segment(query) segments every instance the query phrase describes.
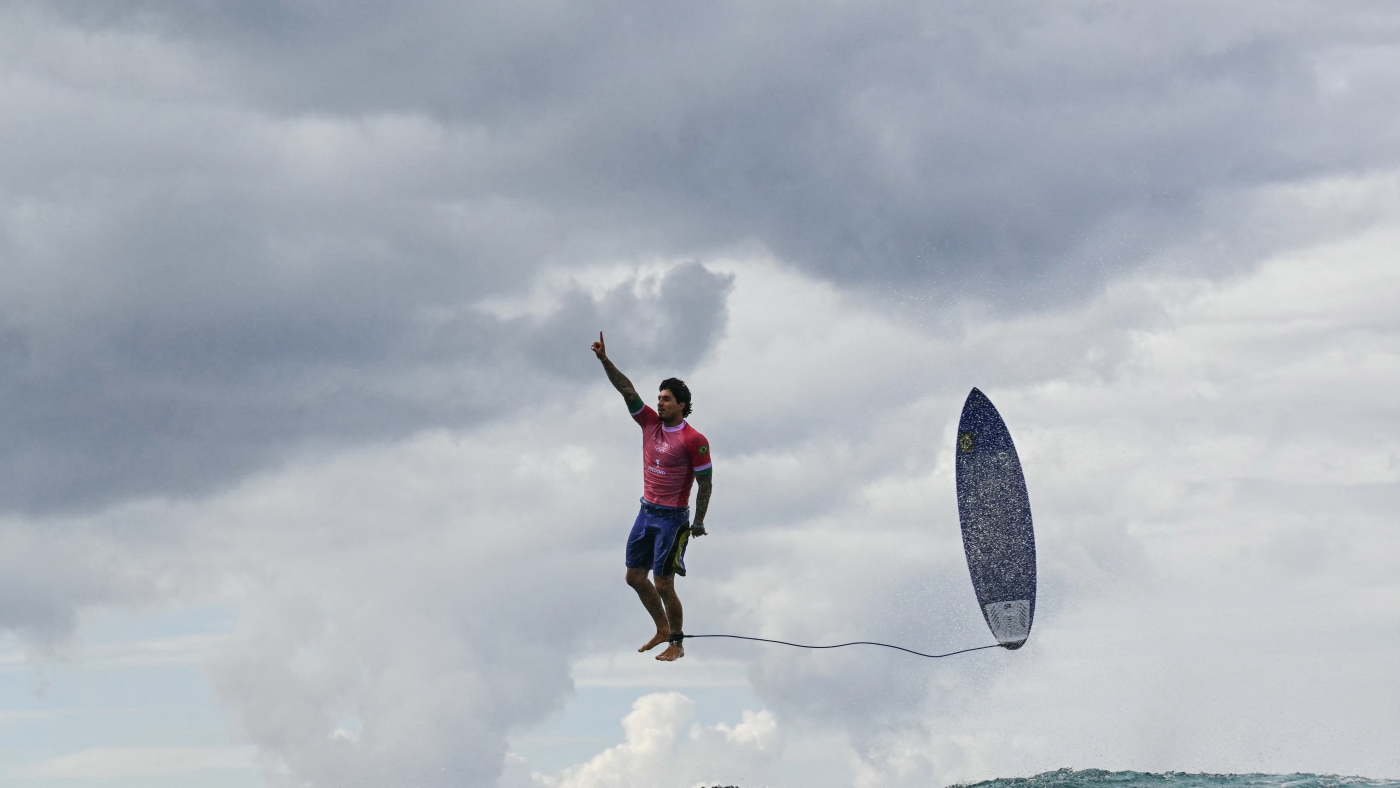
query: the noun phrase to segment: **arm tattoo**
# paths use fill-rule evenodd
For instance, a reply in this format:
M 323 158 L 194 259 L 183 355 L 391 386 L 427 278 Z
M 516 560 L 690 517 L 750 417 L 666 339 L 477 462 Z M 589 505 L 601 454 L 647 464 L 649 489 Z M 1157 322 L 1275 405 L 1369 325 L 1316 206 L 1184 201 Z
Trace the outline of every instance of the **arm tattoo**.
M 699 524 L 703 524 L 707 510 L 712 491 L 712 474 L 696 477 L 699 487 L 696 500 L 696 510 L 694 519 L 694 523 Z
M 604 358 L 601 362 L 610 381 L 629 404 L 634 400 L 640 400 L 630 380 L 618 370 L 616 366 L 608 359 Z

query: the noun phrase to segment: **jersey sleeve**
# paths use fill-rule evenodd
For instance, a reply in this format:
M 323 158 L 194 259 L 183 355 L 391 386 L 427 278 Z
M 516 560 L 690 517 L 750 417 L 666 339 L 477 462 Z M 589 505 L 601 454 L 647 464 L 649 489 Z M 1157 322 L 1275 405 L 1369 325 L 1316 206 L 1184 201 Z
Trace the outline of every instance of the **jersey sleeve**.
M 641 404 L 640 408 L 635 410 L 631 414 L 633 419 L 642 427 L 646 427 L 658 422 L 659 418 L 655 411 L 649 405 Z
M 690 460 L 692 468 L 697 474 L 709 473 L 712 469 L 712 463 L 708 441 L 704 436 L 697 433 L 691 442 L 690 449 Z

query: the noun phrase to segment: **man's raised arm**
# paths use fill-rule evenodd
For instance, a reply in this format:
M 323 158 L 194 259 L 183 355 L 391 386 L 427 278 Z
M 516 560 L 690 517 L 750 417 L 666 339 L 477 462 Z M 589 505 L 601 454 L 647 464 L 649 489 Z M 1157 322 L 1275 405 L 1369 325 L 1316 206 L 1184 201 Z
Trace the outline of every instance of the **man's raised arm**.
M 617 369 L 607 356 L 602 332 L 600 331 L 599 340 L 593 343 L 591 348 L 601 363 L 610 381 L 622 395 L 630 411 L 635 414 L 644 404 L 630 380 Z

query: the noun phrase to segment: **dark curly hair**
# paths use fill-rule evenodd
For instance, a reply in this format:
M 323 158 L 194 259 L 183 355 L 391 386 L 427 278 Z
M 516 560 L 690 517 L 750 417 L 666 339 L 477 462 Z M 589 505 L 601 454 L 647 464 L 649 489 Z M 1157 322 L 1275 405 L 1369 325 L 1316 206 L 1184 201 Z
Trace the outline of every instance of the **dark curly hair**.
M 669 390 L 677 401 L 683 405 L 683 409 L 682 413 L 683 417 L 689 416 L 692 412 L 691 399 L 691 393 L 687 386 L 682 380 L 672 377 L 662 381 L 659 387 L 658 391 L 665 390 Z

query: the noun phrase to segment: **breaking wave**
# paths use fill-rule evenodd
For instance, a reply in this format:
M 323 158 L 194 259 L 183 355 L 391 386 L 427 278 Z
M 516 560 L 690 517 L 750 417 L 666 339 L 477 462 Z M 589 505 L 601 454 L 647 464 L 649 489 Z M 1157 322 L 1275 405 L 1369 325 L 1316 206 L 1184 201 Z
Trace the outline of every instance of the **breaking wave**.
M 1400 780 L 1375 779 L 1359 777 L 1297 773 L 1293 774 L 1196 774 L 1176 772 L 1152 773 L 1090 769 L 1083 770 L 1061 769 L 1025 778 L 1001 778 L 964 785 L 959 788 L 1400 788 Z

